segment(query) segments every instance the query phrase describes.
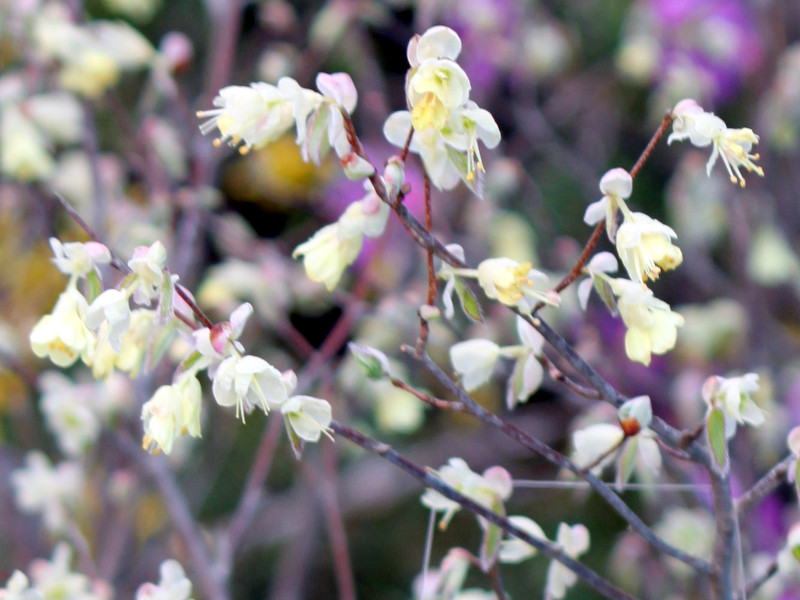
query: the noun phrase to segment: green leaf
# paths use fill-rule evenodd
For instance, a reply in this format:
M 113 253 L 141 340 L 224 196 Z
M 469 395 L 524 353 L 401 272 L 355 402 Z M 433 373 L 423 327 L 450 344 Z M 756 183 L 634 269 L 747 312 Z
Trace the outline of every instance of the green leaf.
M 159 300 L 158 313 L 158 317 L 165 320 L 172 315 L 173 309 L 173 305 L 174 285 L 170 276 L 165 270 L 163 273 L 163 284 L 161 297 Z
M 475 296 L 471 289 L 463 284 L 463 283 L 457 276 L 455 279 L 455 289 L 463 312 L 471 319 L 480 323 L 484 323 L 484 320 L 482 312 Z
M 175 326 L 171 325 L 167 325 L 158 329 L 156 333 L 152 338 L 145 362 L 145 371 L 149 372 L 155 365 L 159 363 L 171 346 L 176 334 Z M 194 355 L 189 355 L 191 356 L 183 361 L 174 375 L 175 380 L 180 373 L 186 370 L 180 368 Z
M 719 408 L 713 408 L 709 413 L 707 420 L 706 427 L 709 442 L 715 461 L 722 472 L 727 471 L 728 465 L 727 442 L 725 435 L 725 427 L 724 416 L 722 412 Z
M 90 304 L 99 296 L 102 291 L 102 286 L 98 274 L 93 270 L 86 275 L 86 290 L 88 303 Z
M 463 181 L 472 192 L 483 200 L 483 182 L 484 178 L 483 173 L 479 170 L 473 171 L 471 180 L 469 177 L 468 163 L 466 154 L 462 151 L 457 150 L 449 146 L 446 146 L 449 162 L 455 167 Z
M 484 522 L 486 523 L 480 549 L 480 560 L 481 568 L 484 572 L 488 572 L 495 564 L 500 542 L 502 539 L 502 529 L 498 526 L 488 522 Z M 502 503 L 498 501 L 492 508 L 493 512 L 500 515 L 504 515 L 504 511 Z
M 792 549 L 792 554 L 795 559 L 799 562 L 800 562 L 800 546 L 794 546 Z
M 618 312 L 616 301 L 612 288 L 606 279 L 602 277 L 596 276 L 592 278 L 594 286 L 599 296 L 610 311 L 612 315 L 616 316 Z
M 174 374 L 173 379 L 176 380 L 184 373 L 191 370 L 194 365 L 202 358 L 202 354 L 198 351 L 194 351 L 181 362 L 177 367 Z M 174 330 L 171 330 L 168 339 L 165 339 L 159 343 L 159 339 L 163 333 L 161 331 L 156 338 L 156 343 L 154 343 L 154 347 L 157 345 L 163 345 L 165 350 L 168 348 L 171 341 Z
M 289 422 L 288 417 L 283 416 L 286 430 L 294 455 L 297 460 L 301 460 L 304 447 L 304 442 L 294 431 Z
M 348 348 L 362 371 L 368 378 L 379 380 L 391 375 L 388 360 L 384 353 L 376 349 L 371 347 L 350 342 Z
M 625 440 L 623 449 L 618 460 L 618 465 L 617 469 L 616 482 L 617 491 L 621 491 L 631 478 L 634 469 L 638 452 L 638 437 L 634 436 Z
M 800 460 L 798 460 L 795 464 L 795 486 L 798 494 L 798 498 L 800 498 Z

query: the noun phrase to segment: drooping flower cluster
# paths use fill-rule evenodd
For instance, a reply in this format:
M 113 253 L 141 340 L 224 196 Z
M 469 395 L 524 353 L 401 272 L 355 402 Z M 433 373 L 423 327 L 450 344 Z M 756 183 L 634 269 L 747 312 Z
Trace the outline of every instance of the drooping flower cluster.
M 712 146 L 712 152 L 707 163 L 707 171 L 709 175 L 718 158 L 722 159 L 732 183 L 737 183 L 743 188 L 746 184 L 742 169 L 764 176 L 763 168 L 755 164 L 760 155 L 751 153 L 752 147 L 759 142 L 759 137 L 749 128 L 729 129 L 722 119 L 712 113 L 704 111 L 698 103 L 691 99 L 684 99 L 677 104 L 673 111 L 674 120 L 672 133 L 667 142 L 689 140 L 694 146 L 701 147 Z
M 662 271 L 676 268 L 682 261 L 682 251 L 671 242 L 677 236 L 670 227 L 642 213 L 633 213 L 625 202 L 632 192 L 632 176 L 622 168 L 615 168 L 606 173 L 601 180 L 600 187 L 605 196 L 587 208 L 584 217 L 586 223 L 592 225 L 605 220 L 608 237 L 616 246 L 616 251 L 630 279 L 613 278 L 608 274 L 617 270 L 618 264 L 614 256 L 604 251 L 592 258 L 583 270 L 589 277 L 580 284 L 578 292 L 581 305 L 585 308 L 593 285 L 612 312 L 619 312 L 627 328 L 625 339 L 626 354 L 632 360 L 649 366 L 652 354 L 663 354 L 674 348 L 678 328 L 684 322 L 679 314 L 672 312 L 668 304 L 655 298 L 652 291 L 646 286 L 646 282 L 657 279 Z M 623 223 L 618 225 L 618 213 L 623 214 Z
M 513 489 L 513 485 L 510 474 L 500 466 L 488 468 L 482 475 L 474 472 L 463 459 L 455 457 L 449 459 L 448 463 L 436 471 L 437 476 L 447 485 L 476 502 L 496 512 L 503 512 L 502 503 L 510 497 Z M 461 504 L 444 496 L 434 489 L 428 488 L 421 498 L 421 502 L 432 511 L 444 513 L 439 526 L 444 529 L 455 514 L 462 508 Z
M 292 257 L 302 257 L 305 271 L 310 279 L 324 284 L 328 290 L 332 290 L 338 283 L 345 269 L 356 260 L 362 248 L 364 237 L 378 237 L 384 232 L 389 214 L 389 206 L 380 199 L 373 189 L 370 182 L 365 181 L 366 194 L 362 199 L 352 203 L 344 212 L 336 223 L 330 224 L 317 231 L 310 239 L 296 247 Z
M 609 464 L 613 463 L 616 470 L 616 485 L 619 490 L 623 489 L 632 475 L 636 473 L 640 480 L 648 481 L 661 470 L 661 455 L 655 436 L 649 428 L 652 417 L 652 410 L 649 396 L 639 396 L 624 403 L 619 409 L 616 423 L 601 422 L 592 424 L 577 430 L 573 433 L 574 460 L 582 469 L 590 469 L 597 475 Z
M 588 530 L 584 525 L 578 524 L 571 526 L 562 522 L 558 527 L 555 540 L 551 542 L 566 555 L 572 558 L 577 558 L 589 550 L 590 538 Z M 550 599 L 557 600 L 563 598 L 568 588 L 573 586 L 577 581 L 577 577 L 574 572 L 557 561 L 552 561 L 548 569 L 544 597 Z M 536 555 L 538 550 L 533 546 L 517 538 L 507 538 L 500 543 L 498 557 L 501 562 L 514 564 L 522 562 Z M 524 516 L 510 516 L 509 521 L 515 526 L 532 537 L 547 542 L 549 541 L 541 528 L 534 520 Z
M 296 142 L 300 148 L 304 159 L 318 164 L 331 147 L 342 158 L 351 150 L 345 132 L 342 110 L 351 115 L 357 103 L 357 93 L 351 78 L 345 73 L 320 73 L 315 80 L 319 93 L 302 87 L 291 77 L 283 77 L 274 85 L 264 82 L 255 82 L 247 86 L 229 86 L 221 89 L 213 102 L 217 108 L 198 112 L 198 118 L 209 118 L 199 127 L 205 135 L 217 128 L 221 136 L 214 141 L 217 146 L 227 143 L 236 148 L 243 154 L 254 148 L 258 149 L 278 139 L 295 126 L 297 135 Z
M 428 175 L 438 189 L 452 189 L 461 179 L 480 196 L 480 177 L 485 170 L 479 148 L 479 141 L 489 148 L 494 148 L 500 142 L 500 131 L 492 115 L 468 99 L 471 86 L 468 76 L 456 61 L 461 51 L 461 40 L 453 30 L 444 26 L 435 26 L 410 41 L 407 52 L 410 68 L 406 78 L 406 97 L 409 110 L 399 111 L 389 116 L 384 126 L 384 135 L 395 146 L 404 148 L 413 128 L 409 149 L 420 155 Z
M 524 319 L 518 316 L 516 320 L 517 335 L 521 343 L 519 345 L 500 347 L 491 340 L 478 338 L 457 343 L 450 348 L 450 359 L 454 369 L 462 378 L 462 385 L 466 391 L 472 391 L 489 381 L 499 357 L 515 359 L 515 365 L 507 383 L 506 402 L 509 409 L 513 409 L 517 403 L 526 401 L 540 387 L 543 377 L 543 368 L 538 358 L 541 354 L 544 341 L 541 335 Z
M 41 318 L 30 333 L 31 347 L 37 356 L 48 357 L 58 366 L 70 366 L 80 359 L 90 367 L 96 378 L 108 378 L 115 369 L 135 375 L 142 369 L 144 362 L 163 353 L 178 331 L 192 340 L 192 350 L 179 367 L 171 383 L 160 386 L 140 410 L 144 430 L 143 448 L 171 453 L 176 438 L 187 433 L 200 438 L 202 394 L 198 373 L 207 369 L 215 399 L 220 406 L 235 407 L 236 416 L 242 419 L 256 407 L 266 412 L 279 406 L 295 450 L 299 453 L 304 442 L 317 442 L 323 433 L 328 435 L 332 409 L 326 401 L 307 395 L 290 396 L 297 384 L 293 372 L 282 373 L 260 357 L 247 355 L 238 340 L 253 309 L 248 303 L 234 310 L 229 321 L 206 327 L 196 326 L 189 335 L 179 324 L 190 324 L 193 318 L 189 307 L 175 293 L 176 278 L 165 271 L 166 250 L 160 242 L 136 249 L 128 263 L 129 273 L 117 287 L 102 291 L 98 266 L 110 263 L 111 255 L 105 246 L 93 242 L 63 244 L 52 238 L 55 265 L 70 278 L 52 313 Z M 62 400 L 72 389 L 57 382 L 49 385 L 44 407 L 50 425 L 55 430 L 64 449 L 71 454 L 79 453 L 98 435 L 99 421 L 92 408 L 77 403 L 67 406 Z M 79 280 L 84 280 L 88 298 L 78 288 Z M 81 427 L 67 425 L 70 418 L 77 419 Z M 142 307 L 131 311 L 130 302 Z
M 632 212 L 625 201 L 632 194 L 633 178 L 625 169 L 616 168 L 607 172 L 599 183 L 604 197 L 588 206 L 583 219 L 590 226 L 605 220 L 607 233 L 630 279 L 612 278 L 607 274 L 618 267 L 605 252 L 586 264 L 584 271 L 590 277 L 579 288 L 580 303 L 585 307 L 592 284 L 613 312 L 619 312 L 627 328 L 625 343 L 626 352 L 630 359 L 649 366 L 652 354 L 663 354 L 672 349 L 676 341 L 676 328 L 683 324 L 683 318 L 672 311 L 666 303 L 655 298 L 645 283 L 658 278 L 661 272 L 677 268 L 683 260 L 682 252 L 673 242 L 677 235 L 670 227 L 643 213 Z M 673 131 L 667 142 L 688 140 L 697 147 L 712 146 L 712 153 L 707 164 L 709 174 L 718 157 L 722 158 L 732 182 L 745 186 L 742 169 L 762 175 L 763 171 L 755 162 L 759 155 L 751 153 L 752 146 L 758 142 L 758 137 L 749 128 L 729 129 L 719 117 L 702 109 L 694 100 L 686 99 L 678 103 L 673 111 Z M 618 216 L 621 212 L 624 221 L 619 225 Z

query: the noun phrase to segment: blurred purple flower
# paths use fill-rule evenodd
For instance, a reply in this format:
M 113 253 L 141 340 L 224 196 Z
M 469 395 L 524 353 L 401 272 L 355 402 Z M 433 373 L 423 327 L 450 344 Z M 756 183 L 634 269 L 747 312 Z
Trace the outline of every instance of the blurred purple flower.
M 661 73 L 668 72 L 671 65 L 688 61 L 712 81 L 711 97 L 716 102 L 724 102 L 736 92 L 744 78 L 760 66 L 763 56 L 763 46 L 757 28 L 757 21 L 751 7 L 743 0 L 644 0 L 654 25 L 654 33 L 659 39 L 662 49 Z

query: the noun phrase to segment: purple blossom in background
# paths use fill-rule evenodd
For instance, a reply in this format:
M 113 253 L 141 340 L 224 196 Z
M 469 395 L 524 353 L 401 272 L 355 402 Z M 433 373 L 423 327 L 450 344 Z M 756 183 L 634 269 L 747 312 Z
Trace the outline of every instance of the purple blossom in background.
M 657 72 L 652 75 L 658 79 L 664 79 L 673 67 L 689 64 L 698 71 L 699 78 L 707 80 L 710 87 L 707 91 L 709 99 L 716 104 L 724 103 L 738 91 L 744 79 L 761 65 L 764 51 L 753 9 L 745 0 L 645 0 L 633 8 L 634 14 L 642 18 L 633 28 L 632 34 L 653 36 L 661 49 Z
M 481 95 L 494 88 L 509 59 L 509 41 L 515 37 L 514 33 L 522 15 L 520 4 L 512 0 L 463 0 L 449 3 L 442 9 L 441 21 L 454 29 L 459 35 L 463 44 L 459 62 L 469 75 L 472 85 L 471 97 L 480 104 L 483 100 Z

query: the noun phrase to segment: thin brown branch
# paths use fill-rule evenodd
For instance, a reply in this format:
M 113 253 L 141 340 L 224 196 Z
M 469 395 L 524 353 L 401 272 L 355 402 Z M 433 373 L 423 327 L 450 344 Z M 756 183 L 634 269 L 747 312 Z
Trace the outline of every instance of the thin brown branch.
M 777 464 L 748 490 L 742 496 L 736 500 L 736 511 L 739 516 L 748 513 L 752 508 L 786 481 L 786 477 L 790 466 L 795 459 L 794 455 L 790 454 Z
M 666 542 L 643 522 L 610 487 L 590 472 L 585 472 L 571 460 L 543 442 L 521 430 L 480 406 L 461 388 L 426 354 L 417 358 L 424 368 L 430 373 L 452 394 L 465 406 L 466 411 L 486 424 L 498 429 L 508 437 L 532 452 L 541 456 L 558 467 L 569 471 L 587 482 L 594 491 L 599 495 L 645 540 L 655 548 L 681 561 L 695 569 L 699 573 L 708 574 L 713 571 L 708 562 L 688 554 Z
M 355 582 L 345 526 L 343 516 L 338 503 L 336 486 L 337 452 L 336 446 L 332 444 L 323 444 L 323 465 L 324 471 L 323 480 L 317 491 L 322 504 L 325 521 L 328 531 L 331 549 L 338 588 L 338 599 L 343 600 L 356 600 Z
M 547 370 L 552 379 L 563 384 L 577 394 L 588 399 L 595 400 L 600 399 L 600 395 L 597 390 L 583 386 L 573 380 L 567 376 L 545 355 L 540 355 L 539 360 Z
M 382 457 L 418 480 L 425 486 L 431 488 L 475 514 L 500 527 L 504 532 L 529 544 L 546 556 L 559 562 L 576 574 L 585 583 L 611 600 L 636 600 L 632 596 L 616 587 L 597 573 L 564 553 L 561 549 L 548 541 L 529 535 L 515 526 L 506 518 L 494 512 L 457 491 L 419 465 L 409 460 L 386 444 L 380 442 L 334 420 L 330 423 L 334 433 L 345 438 L 366 450 Z
M 598 223 L 584 247 L 577 261 L 570 271 L 554 288 L 556 292 L 560 292 L 567 287 L 579 277 L 583 268 L 587 263 L 599 240 L 602 232 L 605 227 L 605 218 Z M 656 145 L 661 139 L 672 122 L 673 118 L 669 110 L 665 116 L 660 125 L 637 160 L 630 172 L 631 178 L 634 179 L 652 153 Z M 543 308 L 544 304 L 540 302 L 534 309 L 534 313 Z
M 433 253 L 430 249 L 426 249 L 426 258 L 428 278 L 428 290 L 426 304 L 432 306 L 435 302 L 437 287 L 437 282 L 434 267 L 434 258 Z M 425 229 L 430 236 L 432 232 L 431 181 L 426 172 L 424 178 Z M 429 332 L 429 326 L 427 318 L 420 314 L 420 328 L 418 340 L 416 346 L 417 353 L 422 354 L 425 350 Z

